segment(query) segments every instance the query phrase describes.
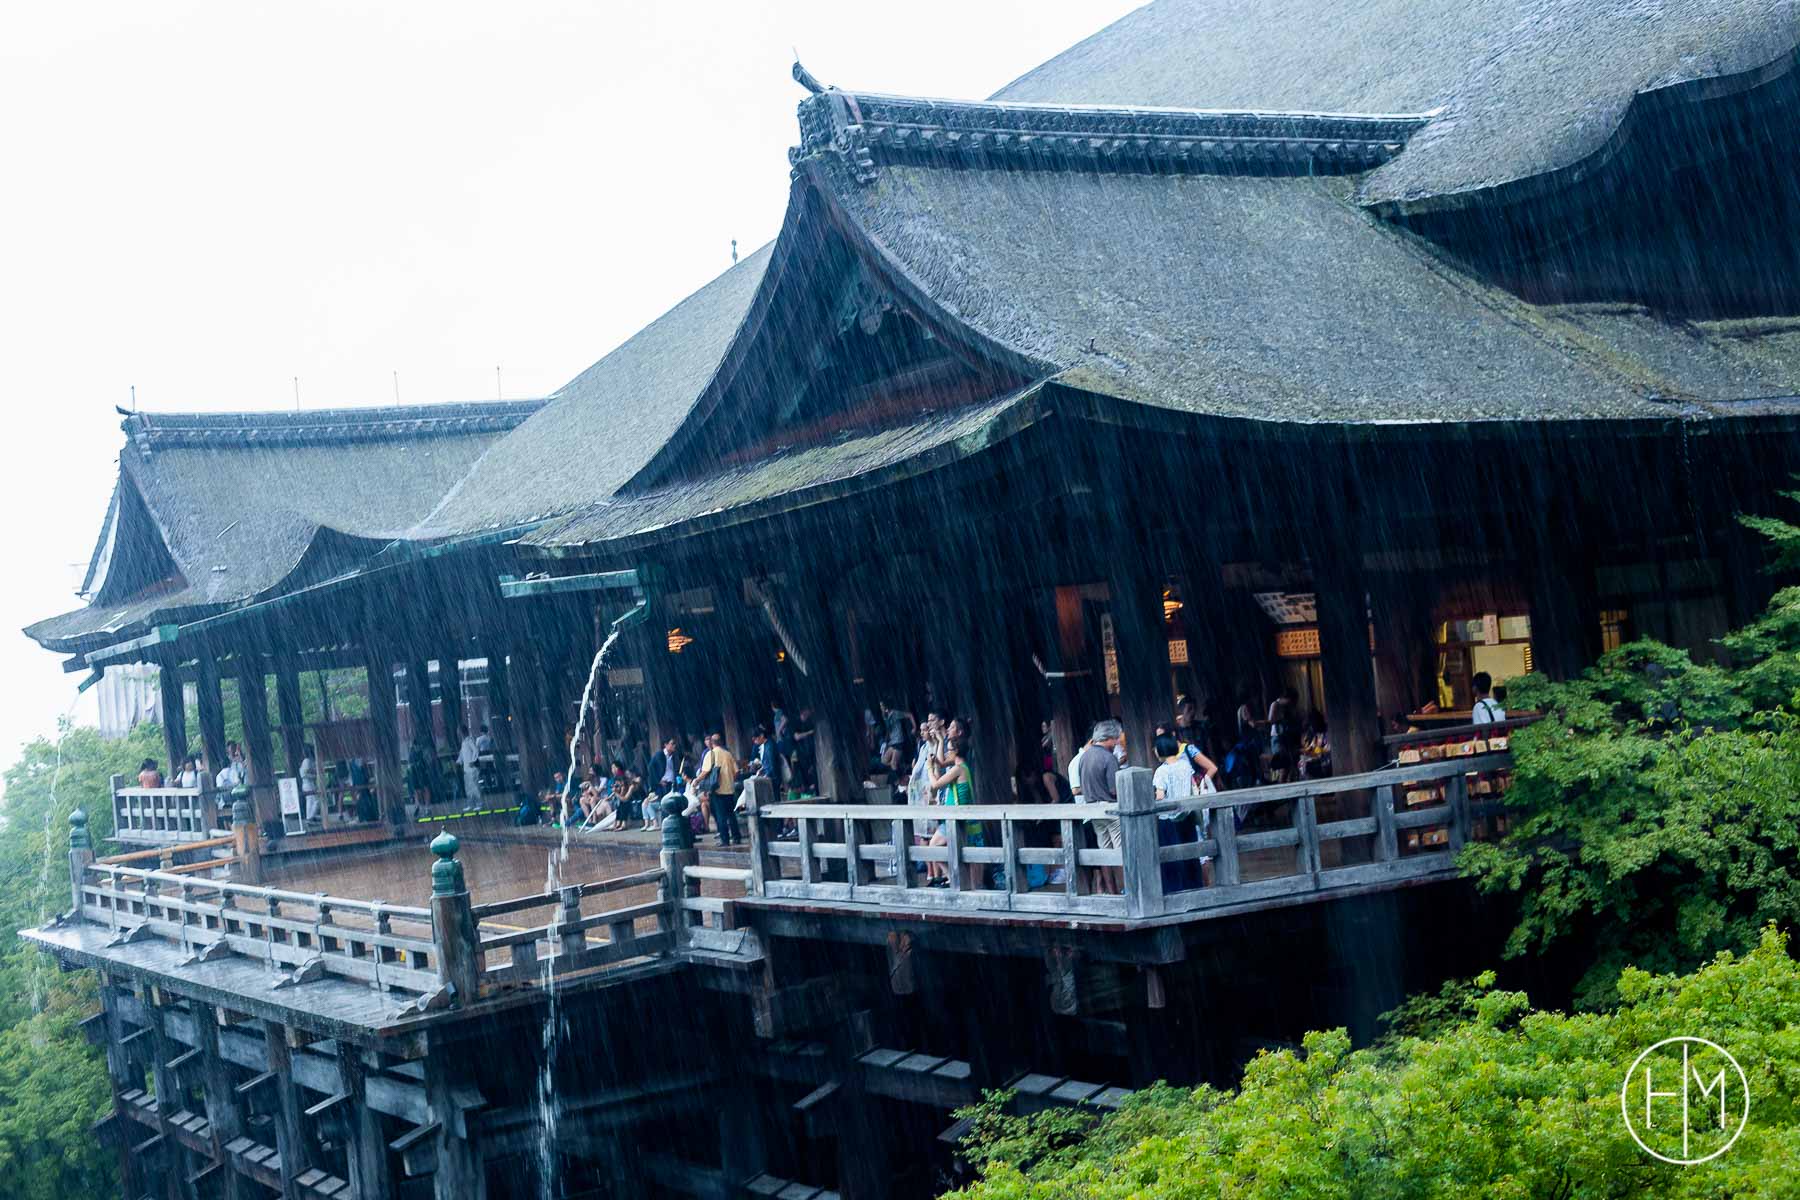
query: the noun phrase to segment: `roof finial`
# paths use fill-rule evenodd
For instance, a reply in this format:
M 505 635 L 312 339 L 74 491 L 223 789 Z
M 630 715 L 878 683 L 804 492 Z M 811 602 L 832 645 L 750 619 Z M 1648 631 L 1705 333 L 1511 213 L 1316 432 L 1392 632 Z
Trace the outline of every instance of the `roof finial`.
M 733 238 L 731 241 L 731 260 L 733 264 L 737 263 L 739 258 L 737 244 L 737 239 Z
M 818 79 L 805 69 L 798 59 L 796 50 L 792 71 L 793 78 L 811 93 L 819 94 L 828 89 Z

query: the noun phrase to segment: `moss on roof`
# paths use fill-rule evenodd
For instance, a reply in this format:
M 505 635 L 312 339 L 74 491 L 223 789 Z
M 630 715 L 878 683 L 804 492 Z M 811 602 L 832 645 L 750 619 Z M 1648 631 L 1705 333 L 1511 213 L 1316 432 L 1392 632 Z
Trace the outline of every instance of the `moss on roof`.
M 1328 110 L 1359 112 L 1443 111 L 1395 160 L 1368 175 L 1360 197 L 1367 202 L 1418 200 L 1487 188 L 1570 166 L 1601 150 L 1617 130 L 1635 94 L 1688 81 L 1743 75 L 1789 57 L 1800 44 L 1800 6 L 1789 0 L 1301 0 L 1155 0 L 1000 89 L 995 98 L 1015 101 Z

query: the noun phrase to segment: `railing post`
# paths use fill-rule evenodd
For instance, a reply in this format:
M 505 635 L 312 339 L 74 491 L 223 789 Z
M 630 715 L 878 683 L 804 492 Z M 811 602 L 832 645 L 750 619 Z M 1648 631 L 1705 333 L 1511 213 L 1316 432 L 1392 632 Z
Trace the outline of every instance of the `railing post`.
M 1453 853 L 1459 852 L 1467 842 L 1470 828 L 1469 796 L 1468 791 L 1468 774 L 1458 773 L 1446 779 L 1445 794 L 1450 812 L 1447 834 L 1449 850 Z
M 559 956 L 563 959 L 563 970 L 569 970 L 586 943 L 585 933 L 579 927 L 581 919 L 581 892 L 579 886 L 565 886 L 558 890 L 557 944 Z
M 195 815 L 199 824 L 198 839 L 210 838 L 212 829 L 219 827 L 219 802 L 215 779 L 211 772 L 201 771 L 199 777 L 200 795 L 195 799 L 196 811 Z
M 1164 908 L 1161 867 L 1158 856 L 1158 836 L 1153 773 L 1146 768 L 1130 767 L 1118 772 L 1117 786 L 1121 855 L 1127 915 L 1140 917 L 1160 915 Z
M 240 787 L 234 791 L 232 810 L 232 832 L 234 853 L 238 859 L 237 879 L 247 884 L 258 885 L 262 882 L 260 845 L 261 831 L 246 789 Z
M 431 916 L 438 978 L 450 988 L 453 1002 L 460 1004 L 474 1003 L 478 998 L 482 956 L 462 866 L 455 857 L 460 847 L 458 839 L 449 833 L 442 833 L 429 845 L 437 860 L 431 867 L 432 883 Z
M 1317 875 L 1322 869 L 1318 830 L 1316 796 L 1308 794 L 1298 798 L 1294 805 L 1294 820 L 1298 843 L 1298 855 L 1297 868 L 1301 874 Z
M 765 776 L 757 776 L 748 780 L 745 786 L 746 818 L 748 829 L 752 893 L 763 897 L 767 879 L 779 876 L 779 868 L 770 851 L 770 840 L 762 812 L 775 801 L 773 780 Z
M 78 807 L 69 814 L 69 867 L 72 899 L 73 905 L 71 915 L 74 920 L 81 920 L 83 913 L 83 888 L 86 870 L 95 859 L 87 826 L 87 816 L 84 810 Z
M 132 829 L 127 812 L 128 799 L 119 794 L 125 786 L 126 777 L 122 774 L 114 774 L 110 778 L 114 816 L 115 837 Z
M 663 800 L 662 846 L 660 861 L 665 877 L 663 887 L 669 929 L 677 946 L 687 942 L 689 923 L 682 901 L 687 895 L 686 869 L 698 863 L 698 851 L 694 848 L 692 830 L 682 813 L 685 805 L 680 795 L 671 795 Z
M 1373 790 L 1372 800 L 1377 827 L 1376 850 L 1376 861 L 1391 862 L 1398 858 L 1397 828 L 1395 821 L 1395 803 L 1397 791 L 1394 785 L 1384 785 Z
M 1214 872 L 1214 885 L 1218 887 L 1237 886 L 1241 881 L 1237 839 L 1237 809 L 1234 804 L 1212 810 L 1213 833 L 1217 844 L 1217 855 Z

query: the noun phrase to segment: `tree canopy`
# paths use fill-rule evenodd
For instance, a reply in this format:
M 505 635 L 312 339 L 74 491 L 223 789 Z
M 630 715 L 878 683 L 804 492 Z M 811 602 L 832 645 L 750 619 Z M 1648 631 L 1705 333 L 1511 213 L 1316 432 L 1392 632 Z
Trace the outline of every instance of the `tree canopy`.
M 1618 976 L 1616 1008 L 1569 1015 L 1532 1009 L 1524 994 L 1494 988 L 1492 975 L 1480 980 L 1465 1010 L 1421 1036 L 1398 1031 L 1372 1048 L 1353 1051 L 1343 1030 L 1309 1034 L 1301 1050 L 1259 1054 L 1234 1090 L 1155 1088 L 1139 1093 L 1118 1113 L 1100 1120 L 1062 1109 L 1027 1117 L 1007 1115 L 1004 1094 L 962 1114 L 975 1118 L 964 1152 L 981 1174 L 955 1200 L 1035 1200 L 1079 1196 L 1094 1200 L 1205 1197 L 1217 1200 L 1541 1200 L 1608 1200 L 1642 1196 L 1779 1198 L 1800 1195 L 1800 973 L 1783 936 L 1771 930 L 1743 957 L 1728 952 L 1688 975 L 1654 975 L 1629 967 Z M 1748 1076 L 1750 1119 L 1736 1145 L 1713 1161 L 1686 1167 L 1661 1163 L 1639 1150 L 1623 1123 L 1620 1094 L 1626 1071 L 1640 1052 L 1674 1033 L 1713 1040 L 1730 1051 Z
M 38 926 L 70 906 L 67 857 L 70 810 L 84 808 L 97 846 L 111 832 L 110 775 L 134 775 L 142 758 L 161 757 L 161 729 L 146 724 L 121 740 L 105 740 L 93 728 L 65 728 L 59 739 L 37 739 L 24 747 L 19 761 L 6 770 L 5 806 L 0 812 L 0 1180 L 0 1192 L 27 1200 L 60 1200 L 116 1194 L 115 1163 L 90 1132 L 90 1124 L 110 1109 L 111 1097 L 102 1057 L 84 1039 L 76 1023 L 96 1006 L 91 972 L 63 973 L 47 957 L 16 936 L 19 929 Z
M 1683 652 L 1646 640 L 1622 646 L 1576 679 L 1557 684 L 1535 675 L 1513 684 L 1512 702 L 1545 712 L 1545 719 L 1514 736 L 1514 781 L 1506 796 L 1511 826 L 1501 840 L 1467 846 L 1460 862 L 1484 890 L 1517 894 L 1521 911 L 1507 953 L 1528 954 L 1569 936 L 1591 941 L 1595 956 L 1577 997 L 1586 1006 L 1607 1004 L 1625 963 L 1663 971 L 1689 968 L 1721 950 L 1747 948 L 1770 921 L 1790 929 L 1800 917 L 1800 587 L 1780 590 L 1760 619 L 1722 640 L 1731 665 L 1698 662 Z

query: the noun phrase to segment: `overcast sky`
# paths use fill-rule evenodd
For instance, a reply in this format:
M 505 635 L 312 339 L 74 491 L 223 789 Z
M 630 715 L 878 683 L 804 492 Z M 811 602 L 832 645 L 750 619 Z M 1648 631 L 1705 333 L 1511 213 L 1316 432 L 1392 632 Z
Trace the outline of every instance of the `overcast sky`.
M 851 88 L 978 99 L 1136 6 L 1127 0 L 914 0 L 870 7 L 831 2 L 641 3 L 178 3 L 132 2 L 0 6 L 0 338 L 4 338 L 6 583 L 0 591 L 0 762 L 10 763 L 21 740 L 50 730 L 73 701 L 76 678 L 16 630 L 70 607 L 107 502 L 121 438 L 115 404 L 169 411 L 273 408 L 310 407 L 393 403 L 413 403 L 492 398 L 498 385 L 508 397 L 546 394 L 728 265 L 732 238 L 745 253 L 776 234 L 784 206 L 799 89 L 788 74 L 794 48 L 820 79 Z

